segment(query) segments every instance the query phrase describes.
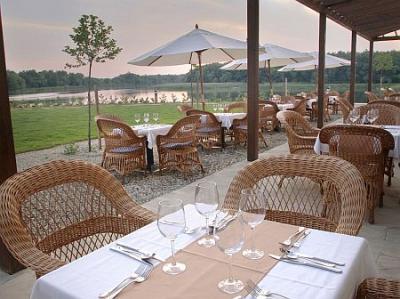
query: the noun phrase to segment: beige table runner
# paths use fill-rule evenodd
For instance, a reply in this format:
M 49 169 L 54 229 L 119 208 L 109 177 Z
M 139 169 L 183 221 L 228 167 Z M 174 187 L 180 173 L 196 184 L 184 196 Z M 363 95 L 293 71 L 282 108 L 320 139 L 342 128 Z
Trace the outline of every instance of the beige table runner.
M 228 272 L 228 268 L 227 264 L 228 258 L 217 247 L 209 248 L 204 248 L 199 246 L 194 242 L 179 252 L 176 256 L 177 261 L 184 262 L 187 266 L 186 271 L 178 275 L 171 275 L 165 274 L 162 270 L 162 264 L 156 267 L 151 274 L 149 279 L 142 283 L 132 285 L 122 292 L 119 298 L 165 298 L 169 299 L 196 298 L 232 298 L 232 295 L 225 294 L 218 289 L 217 283 L 223 279 L 227 278 Z M 239 253 L 233 256 L 233 276 L 240 279 L 244 282 L 249 279 L 259 282 L 274 266 L 278 262 L 268 256 L 269 253 L 280 254 L 279 247 L 279 243 L 298 230 L 296 226 L 267 221 L 265 221 L 256 228 L 256 247 L 265 251 L 265 256 L 259 260 L 249 260 L 245 258 Z M 246 239 L 244 247 L 250 246 L 250 233 L 246 229 Z M 244 290 L 241 294 L 245 294 Z

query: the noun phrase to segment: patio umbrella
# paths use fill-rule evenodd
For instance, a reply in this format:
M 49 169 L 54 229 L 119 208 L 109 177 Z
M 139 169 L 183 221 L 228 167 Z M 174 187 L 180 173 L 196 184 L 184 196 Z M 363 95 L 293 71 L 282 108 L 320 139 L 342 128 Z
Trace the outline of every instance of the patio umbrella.
M 199 65 L 200 77 L 200 96 L 204 108 L 203 64 L 231 61 L 232 60 L 242 58 L 247 56 L 247 43 L 198 28 L 197 23 L 195 29 L 171 42 L 168 43 L 139 57 L 128 62 L 130 64 L 141 66 L 170 66 L 186 64 L 195 64 Z
M 295 63 L 310 60 L 313 58 L 311 55 L 286 48 L 276 45 L 267 43 L 262 47 L 265 49 L 265 53 L 259 56 L 259 60 L 260 62 L 259 67 L 268 70 L 268 78 L 270 87 L 270 91 L 272 95 L 272 85 L 271 68 L 276 67 L 283 66 L 291 63 Z M 226 70 L 243 70 L 247 69 L 247 58 L 233 61 L 220 68 Z
M 300 71 L 315 70 L 316 74 L 316 85 L 318 84 L 317 80 L 318 76 L 317 76 L 319 60 L 318 56 L 319 56 L 318 52 L 312 52 L 308 53 L 313 57 L 313 59 L 308 61 L 291 64 L 288 65 L 278 70 L 278 71 L 283 72 L 296 71 Z M 334 68 L 351 65 L 351 61 L 337 57 L 332 55 L 326 54 L 325 59 L 325 69 Z

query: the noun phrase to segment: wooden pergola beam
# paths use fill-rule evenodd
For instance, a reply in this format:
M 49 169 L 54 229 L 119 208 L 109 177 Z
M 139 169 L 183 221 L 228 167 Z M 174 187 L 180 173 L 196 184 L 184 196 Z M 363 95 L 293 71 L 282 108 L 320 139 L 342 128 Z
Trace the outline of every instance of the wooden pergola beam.
M 355 98 L 355 92 L 356 72 L 356 47 L 357 37 L 357 33 L 354 29 L 352 32 L 351 45 L 351 61 L 350 80 L 350 101 L 354 106 Z
M 247 0 L 247 60 L 247 72 L 248 76 L 247 85 L 247 129 L 248 133 L 247 152 L 247 160 L 250 161 L 258 160 L 258 117 L 259 119 L 258 110 L 259 82 L 259 0 Z
M 5 58 L 4 43 L 1 13 L 1 7 L 0 10 L 0 159 L 1 163 L 0 170 L 0 184 L 17 172 L 15 152 L 13 138 L 11 115 L 8 90 L 6 67 Z M 23 266 L 16 261 L 9 252 L 0 238 L 0 268 L 10 274 L 14 273 L 23 268 Z
M 318 128 L 322 128 L 324 119 L 324 101 L 325 89 L 324 85 L 325 75 L 325 55 L 326 49 L 325 51 L 326 41 L 326 16 L 325 12 L 320 12 L 319 21 L 319 52 L 318 75 L 318 100 L 317 104 L 318 108 L 318 115 L 317 124 Z
M 377 37 L 372 40 L 374 41 L 393 41 L 400 40 L 400 36 L 383 36 L 381 37 Z

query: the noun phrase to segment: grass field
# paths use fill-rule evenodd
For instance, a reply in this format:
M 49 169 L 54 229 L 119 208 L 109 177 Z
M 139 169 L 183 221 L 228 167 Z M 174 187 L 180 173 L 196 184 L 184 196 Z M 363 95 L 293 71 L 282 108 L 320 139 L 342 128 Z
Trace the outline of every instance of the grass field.
M 18 153 L 52 147 L 56 145 L 65 144 L 87 139 L 88 130 L 87 117 L 87 107 L 51 107 L 47 108 L 38 108 L 12 109 L 12 113 L 14 140 L 16 151 Z M 178 104 L 148 105 L 137 105 L 110 105 L 100 106 L 101 113 L 109 113 L 118 115 L 132 125 L 134 121 L 134 113 L 157 112 L 160 114 L 160 123 L 173 123 L 181 116 L 176 107 Z M 92 127 L 92 136 L 97 136 L 96 129 L 96 125 L 93 120 Z

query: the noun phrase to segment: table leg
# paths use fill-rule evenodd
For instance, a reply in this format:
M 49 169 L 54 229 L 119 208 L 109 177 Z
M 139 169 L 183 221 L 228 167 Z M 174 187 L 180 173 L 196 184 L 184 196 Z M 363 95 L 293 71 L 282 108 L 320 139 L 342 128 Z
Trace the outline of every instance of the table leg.
M 225 148 L 225 128 L 221 126 L 221 147 L 224 148 Z
M 152 171 L 152 167 L 154 164 L 154 158 L 153 149 L 151 149 L 146 146 L 147 153 L 146 157 L 147 155 L 147 168 L 150 172 Z

